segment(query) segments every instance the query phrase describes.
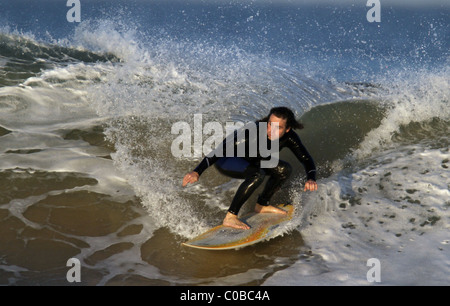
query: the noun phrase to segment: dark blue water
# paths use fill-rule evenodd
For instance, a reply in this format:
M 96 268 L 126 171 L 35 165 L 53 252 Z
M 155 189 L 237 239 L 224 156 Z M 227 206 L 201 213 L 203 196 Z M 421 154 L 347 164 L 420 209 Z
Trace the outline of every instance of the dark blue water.
M 158 41 L 168 39 L 186 44 L 202 44 L 227 48 L 234 46 L 246 52 L 276 59 L 309 71 L 317 71 L 340 80 L 360 82 L 372 80 L 395 69 L 423 68 L 428 69 L 444 65 L 448 62 L 450 37 L 449 5 L 410 6 L 381 3 L 381 22 L 368 22 L 366 15 L 369 9 L 364 1 L 339 2 L 335 1 L 320 1 L 314 2 L 294 1 L 278 3 L 274 1 L 98 1 L 81 0 L 81 21 L 95 25 L 98 21 L 111 20 L 120 31 L 134 29 L 141 45 L 147 45 L 150 50 Z M 6 26 L 21 33 L 32 33 L 36 39 L 47 40 L 70 39 L 79 23 L 69 23 L 66 18 L 67 10 L 66 1 L 1 1 L 0 26 Z

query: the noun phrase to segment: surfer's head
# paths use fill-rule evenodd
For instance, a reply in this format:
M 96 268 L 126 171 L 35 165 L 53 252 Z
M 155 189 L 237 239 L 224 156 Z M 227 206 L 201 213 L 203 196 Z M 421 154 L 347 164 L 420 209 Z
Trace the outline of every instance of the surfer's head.
M 302 129 L 303 125 L 298 122 L 297 121 L 293 112 L 289 108 L 285 107 L 276 107 L 271 109 L 269 115 L 265 118 L 260 121 L 267 122 L 267 132 L 269 140 L 275 140 L 279 138 L 284 136 L 285 133 L 289 132 L 291 128 L 296 129 Z

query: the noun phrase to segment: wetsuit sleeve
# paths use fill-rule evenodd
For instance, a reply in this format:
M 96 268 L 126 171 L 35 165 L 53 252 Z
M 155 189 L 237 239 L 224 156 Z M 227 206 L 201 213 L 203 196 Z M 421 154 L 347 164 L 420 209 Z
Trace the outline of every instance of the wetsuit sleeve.
M 307 180 L 313 179 L 315 182 L 316 178 L 316 167 L 313 159 L 305 147 L 302 143 L 299 136 L 292 129 L 288 134 L 287 146 L 294 154 L 304 167 L 306 172 Z
M 211 157 L 206 156 L 194 170 L 196 172 L 200 175 L 210 166 L 214 164 L 218 159 L 218 157 L 216 157 L 215 155 Z
M 231 142 L 231 144 L 234 148 L 237 145 L 236 140 L 236 133 L 233 134 L 233 135 L 226 137 L 223 141 L 217 148 L 207 155 L 193 171 L 197 172 L 200 175 L 209 167 L 215 163 L 220 157 L 224 155 L 227 149 L 227 143 Z

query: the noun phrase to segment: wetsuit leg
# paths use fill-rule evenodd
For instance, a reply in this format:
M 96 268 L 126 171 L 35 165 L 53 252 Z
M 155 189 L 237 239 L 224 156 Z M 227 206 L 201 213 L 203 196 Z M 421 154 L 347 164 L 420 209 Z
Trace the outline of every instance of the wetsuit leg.
M 251 164 L 242 158 L 236 157 L 223 157 L 215 163 L 218 170 L 225 175 L 235 178 L 244 179 L 244 181 L 239 187 L 233 199 L 228 212 L 237 215 L 241 207 L 261 184 L 264 181 L 265 173 L 262 169 Z
M 282 184 L 290 175 L 292 171 L 291 165 L 285 161 L 279 160 L 278 166 L 273 168 L 265 168 L 264 171 L 270 176 L 268 181 L 263 191 L 259 197 L 257 203 L 263 206 L 269 206 L 269 201 L 275 192 L 280 188 Z

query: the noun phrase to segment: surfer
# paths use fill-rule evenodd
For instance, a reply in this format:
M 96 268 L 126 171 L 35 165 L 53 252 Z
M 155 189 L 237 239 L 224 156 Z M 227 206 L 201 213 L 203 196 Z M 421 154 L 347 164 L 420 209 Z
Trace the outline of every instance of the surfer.
M 259 213 L 266 213 L 271 212 L 275 213 L 286 214 L 285 210 L 269 205 L 269 201 L 274 194 L 291 173 L 292 169 L 291 165 L 285 161 L 279 160 L 275 167 L 265 168 L 261 167 L 261 163 L 265 158 L 261 156 L 260 152 L 252 157 L 249 153 L 250 150 L 245 150 L 245 157 L 218 157 L 219 154 L 208 154 L 195 169 L 184 176 L 182 184 L 183 187 L 190 183 L 194 183 L 198 181 L 201 174 L 210 166 L 214 164 L 219 171 L 223 174 L 233 178 L 244 179 L 244 181 L 239 187 L 234 197 L 227 213 L 223 221 L 224 226 L 241 229 L 249 229 L 248 225 L 238 219 L 238 212 L 242 206 L 259 186 L 263 183 L 265 177 L 269 178 L 262 192 L 259 196 L 254 210 Z M 313 159 L 304 146 L 294 129 L 302 129 L 303 125 L 296 121 L 294 114 L 289 108 L 283 107 L 276 107 L 271 109 L 268 116 L 256 122 L 259 136 L 259 129 L 265 129 L 267 132 L 268 145 L 270 146 L 271 142 L 278 140 L 279 150 L 285 147 L 289 148 L 304 167 L 306 172 L 306 181 L 304 191 L 313 191 L 317 190 L 316 176 L 316 168 Z M 248 134 L 242 139 L 237 139 L 235 131 L 233 144 L 236 150 L 237 145 L 243 141 L 247 146 L 255 139 L 250 139 Z M 227 137 L 222 144 L 222 148 L 225 149 L 227 144 Z

